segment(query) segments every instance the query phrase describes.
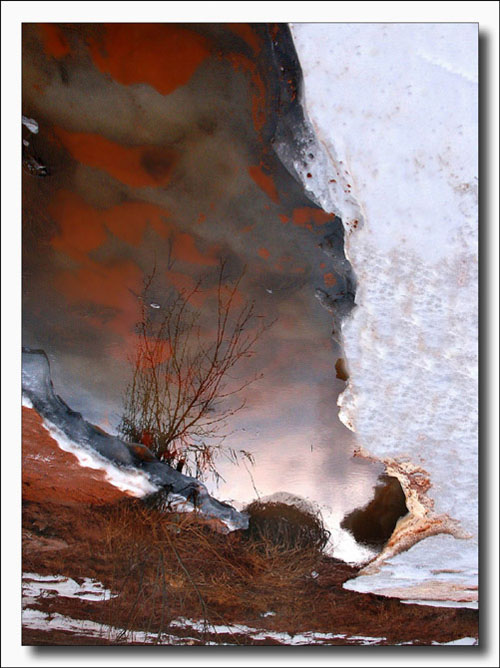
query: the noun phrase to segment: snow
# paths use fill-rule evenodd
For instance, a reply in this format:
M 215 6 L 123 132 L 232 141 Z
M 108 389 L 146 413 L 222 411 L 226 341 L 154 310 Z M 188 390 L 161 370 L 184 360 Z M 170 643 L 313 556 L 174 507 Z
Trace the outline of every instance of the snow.
M 26 598 L 30 599 L 30 604 L 39 597 L 56 596 L 61 596 L 93 601 L 105 601 L 118 596 L 107 589 L 99 582 L 89 578 L 84 578 L 81 585 L 71 578 L 58 575 L 43 576 L 35 573 L 23 573 L 22 580 L 22 588 L 23 600 Z
M 292 24 L 293 38 L 304 75 L 305 97 L 303 103 L 324 153 L 317 161 L 300 169 L 313 175 L 303 183 L 323 206 L 341 216 L 346 232 L 346 253 L 357 276 L 356 308 L 342 328 L 350 381 L 339 401 L 341 420 L 356 433 L 361 449 L 385 462 L 400 464 L 399 475 L 413 515 L 464 537 L 460 542 L 452 535 L 429 536 L 418 544 L 407 534 L 409 550 L 391 559 L 391 565 L 379 563 L 379 572 L 360 576 L 346 586 L 359 591 L 381 592 L 429 580 L 448 587 L 450 603 L 477 586 L 478 489 L 477 484 L 477 286 L 477 24 Z M 410 466 L 420 466 L 431 485 L 427 493 L 419 491 L 406 474 Z M 433 569 L 453 570 L 458 565 L 460 572 L 444 577 Z
M 435 641 L 431 644 L 436 645 L 478 645 L 478 641 L 477 638 L 469 637 L 466 637 L 452 641 L 443 643 L 435 642 Z
M 23 611 L 22 619 L 23 627 L 36 630 L 49 631 L 57 630 L 69 632 L 88 637 L 103 638 L 113 641 L 125 641 L 129 643 L 138 643 L 167 645 L 198 644 L 201 640 L 192 637 L 181 636 L 165 633 L 158 634 L 134 630 L 127 630 L 88 620 L 76 619 L 56 613 L 49 614 L 32 608 L 28 608 Z M 366 645 L 375 645 L 386 639 L 361 636 L 347 636 L 343 634 L 336 634 L 316 632 L 305 632 L 292 635 L 288 633 L 254 628 L 243 625 L 213 625 L 198 621 L 182 618 L 170 622 L 170 629 L 191 629 L 201 633 L 205 633 L 221 635 L 244 635 L 250 639 L 263 641 L 272 640 L 284 645 L 299 645 L 326 644 L 332 640 L 344 640 L 345 644 Z M 210 641 L 203 643 L 209 645 L 225 645 L 230 643 Z
M 53 424 L 44 419 L 43 425 L 62 450 L 71 453 L 77 458 L 78 462 L 81 466 L 96 470 L 101 470 L 105 475 L 107 481 L 125 493 L 132 496 L 141 497 L 155 492 L 159 489 L 152 484 L 148 476 L 144 473 L 132 468 L 119 467 L 108 460 L 101 456 L 94 450 L 88 449 L 76 443 L 70 439 L 59 429 Z
M 344 640 L 346 644 L 351 644 L 370 645 L 377 644 L 386 639 L 361 636 L 348 636 L 345 634 L 335 634 L 309 631 L 293 634 L 264 629 L 258 629 L 243 625 L 208 624 L 207 622 L 194 620 L 181 617 L 171 622 L 170 626 L 180 628 L 190 628 L 199 632 L 208 632 L 218 634 L 235 635 L 242 634 L 254 640 L 273 640 L 285 645 L 306 645 L 322 643 L 327 644 L 331 640 Z
M 70 632 L 82 636 L 105 639 L 112 641 L 126 641 L 127 643 L 166 644 L 170 645 L 187 644 L 191 645 L 198 641 L 193 638 L 183 638 L 166 634 L 156 634 L 139 631 L 131 631 L 88 620 L 75 619 L 58 613 L 49 614 L 29 608 L 23 611 L 22 619 L 23 627 L 36 630 L 49 631 L 56 630 Z

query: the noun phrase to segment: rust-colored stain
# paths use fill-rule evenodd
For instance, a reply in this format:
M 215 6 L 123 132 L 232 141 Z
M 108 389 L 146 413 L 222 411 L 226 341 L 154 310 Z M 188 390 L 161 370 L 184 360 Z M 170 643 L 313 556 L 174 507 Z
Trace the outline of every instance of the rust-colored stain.
M 289 217 L 284 214 L 280 214 L 279 217 L 281 221 L 283 224 L 287 224 L 289 221 Z
M 70 47 L 60 28 L 56 24 L 48 23 L 43 23 L 39 26 L 41 31 L 43 46 L 46 54 L 51 57 L 58 59 L 60 59 L 70 54 Z
M 105 242 L 107 238 L 107 230 L 123 241 L 138 248 L 142 240 L 145 229 L 149 223 L 161 237 L 166 238 L 173 228 L 166 219 L 168 212 L 160 207 L 145 202 L 125 202 L 103 210 L 94 208 L 88 204 L 76 193 L 65 190 L 59 190 L 49 206 L 49 212 L 58 225 L 59 233 L 51 241 L 53 248 L 66 254 L 76 260 L 81 260 L 90 252 Z
M 261 40 L 257 34 L 248 23 L 230 23 L 226 25 L 229 29 L 240 37 L 248 44 L 253 51 L 255 55 L 258 55 L 262 47 Z
M 175 156 L 172 151 L 159 149 L 155 147 L 145 146 L 123 146 L 108 139 L 98 134 L 69 132 L 59 127 L 55 127 L 53 131 L 75 160 L 92 167 L 104 170 L 121 182 L 132 187 L 151 187 L 165 185 L 170 179 L 171 173 L 175 163 Z
M 139 247 L 143 238 L 144 231 L 149 223 L 161 237 L 166 237 L 172 226 L 165 220 L 169 213 L 162 209 L 154 205 L 142 202 L 126 202 L 97 213 L 108 230 L 121 240 L 135 247 Z
M 90 52 L 94 63 L 101 72 L 108 74 L 117 81 L 125 85 L 144 83 L 150 85 L 163 95 L 167 95 L 188 82 L 196 70 L 210 53 L 207 41 L 202 35 L 175 24 L 149 23 L 117 23 L 105 25 L 102 41 L 91 39 L 90 44 Z
M 336 284 L 336 280 L 333 274 L 334 273 L 325 273 L 323 277 L 325 285 L 328 287 L 332 287 Z
M 49 213 L 58 224 L 60 233 L 50 241 L 54 249 L 65 253 L 76 260 L 82 260 L 90 251 L 94 250 L 106 241 L 106 232 L 97 210 L 90 206 L 75 193 L 61 189 L 52 201 L 49 208 Z
M 324 225 L 325 223 L 334 219 L 334 215 L 326 212 L 322 210 L 309 207 L 303 207 L 294 209 L 292 216 L 293 223 L 298 226 L 302 226 L 306 227 L 311 225 L 311 223 L 318 225 Z M 308 228 L 312 230 L 312 227 Z
M 120 344 L 110 347 L 109 355 L 121 360 L 127 360 L 134 350 L 137 338 L 134 328 L 139 316 L 139 303 L 137 297 L 141 292 L 143 275 L 140 269 L 132 262 L 128 260 L 116 261 L 107 265 L 88 260 L 75 270 L 65 270 L 58 273 L 54 280 L 54 286 L 67 300 L 70 305 L 81 306 L 92 305 L 92 310 L 85 318 L 85 322 L 100 330 L 106 330 L 112 332 L 121 338 Z M 92 314 L 96 305 L 104 308 L 105 315 L 101 316 Z
M 195 238 L 191 235 L 187 233 L 178 233 L 175 237 L 173 247 L 173 258 L 186 262 L 203 266 L 216 266 L 219 261 L 215 253 L 216 249 L 212 249 L 209 255 L 205 255 L 197 249 L 195 242 Z
M 278 203 L 279 199 L 278 193 L 272 177 L 264 173 L 264 172 L 260 166 L 253 165 L 248 168 L 248 172 L 255 183 L 276 203 Z
M 264 247 L 262 247 L 258 249 L 258 254 L 261 258 L 266 259 L 270 258 L 270 254 L 269 250 Z

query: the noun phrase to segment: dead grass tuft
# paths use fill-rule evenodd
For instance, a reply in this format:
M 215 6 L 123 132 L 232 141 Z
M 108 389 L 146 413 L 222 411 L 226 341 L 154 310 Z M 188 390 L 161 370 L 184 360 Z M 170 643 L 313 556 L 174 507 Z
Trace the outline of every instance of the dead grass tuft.
M 296 506 L 278 502 L 267 502 L 255 501 L 244 509 L 250 516 L 249 527 L 246 533 L 250 540 L 261 545 L 266 549 L 271 545 L 280 552 L 286 552 L 298 550 L 315 550 L 321 553 L 330 538 L 330 534 L 325 528 L 321 517 Z

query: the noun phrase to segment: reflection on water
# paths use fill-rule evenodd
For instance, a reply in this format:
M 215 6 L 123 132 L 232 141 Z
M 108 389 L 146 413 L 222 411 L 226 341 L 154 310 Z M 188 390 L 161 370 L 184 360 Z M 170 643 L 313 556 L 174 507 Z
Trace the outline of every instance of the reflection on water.
M 319 246 L 326 234 L 341 236 L 341 222 L 312 203 L 272 151 L 273 134 L 285 100 L 295 104 L 296 85 L 276 59 L 272 47 L 280 42 L 284 26 L 124 24 L 23 25 L 23 114 L 39 123 L 37 135 L 24 128 L 29 149 L 48 170 L 44 177 L 25 170 L 23 189 L 23 345 L 44 348 L 52 361 L 54 383 L 66 402 L 105 429 L 116 430 L 121 415 L 123 395 L 130 376 L 130 358 L 137 344 L 136 325 L 144 279 L 156 268 L 149 307 L 160 312 L 171 292 L 191 288 L 201 276 L 206 287 L 194 304 L 208 333 L 215 318 L 210 292 L 222 257 L 231 277 L 246 272 L 239 288 L 242 300 L 255 300 L 256 312 L 274 325 L 260 338 L 254 355 L 235 371 L 235 382 L 259 372 L 264 377 L 245 391 L 246 407 L 230 422 L 231 446 L 253 452 L 257 463 L 248 472 L 221 460 L 219 496 L 244 501 L 281 490 L 303 495 L 329 508 L 336 523 L 345 513 L 367 502 L 380 467 L 352 458 L 353 436 L 337 419 L 336 399 L 345 384 L 336 378 L 335 363 L 342 353 L 331 338 L 331 316 L 313 296 L 316 289 L 332 290 L 341 278 Z

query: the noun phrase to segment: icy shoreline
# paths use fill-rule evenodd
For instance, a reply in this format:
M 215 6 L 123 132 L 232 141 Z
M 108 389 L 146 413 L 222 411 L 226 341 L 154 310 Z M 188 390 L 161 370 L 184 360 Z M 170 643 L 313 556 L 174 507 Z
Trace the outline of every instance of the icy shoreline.
M 184 475 L 159 460 L 143 446 L 136 448 L 86 422 L 80 414 L 74 411 L 54 392 L 48 359 L 43 351 L 23 349 L 22 378 L 23 404 L 35 409 L 43 419 L 45 427 L 62 449 L 75 455 L 82 466 L 103 470 L 109 483 L 136 496 L 143 496 L 163 489 L 176 506 L 182 505 L 183 510 L 192 510 L 194 504 L 202 516 L 220 521 L 228 530 L 243 529 L 249 525 L 247 515 L 210 496 L 205 486 L 194 478 Z

